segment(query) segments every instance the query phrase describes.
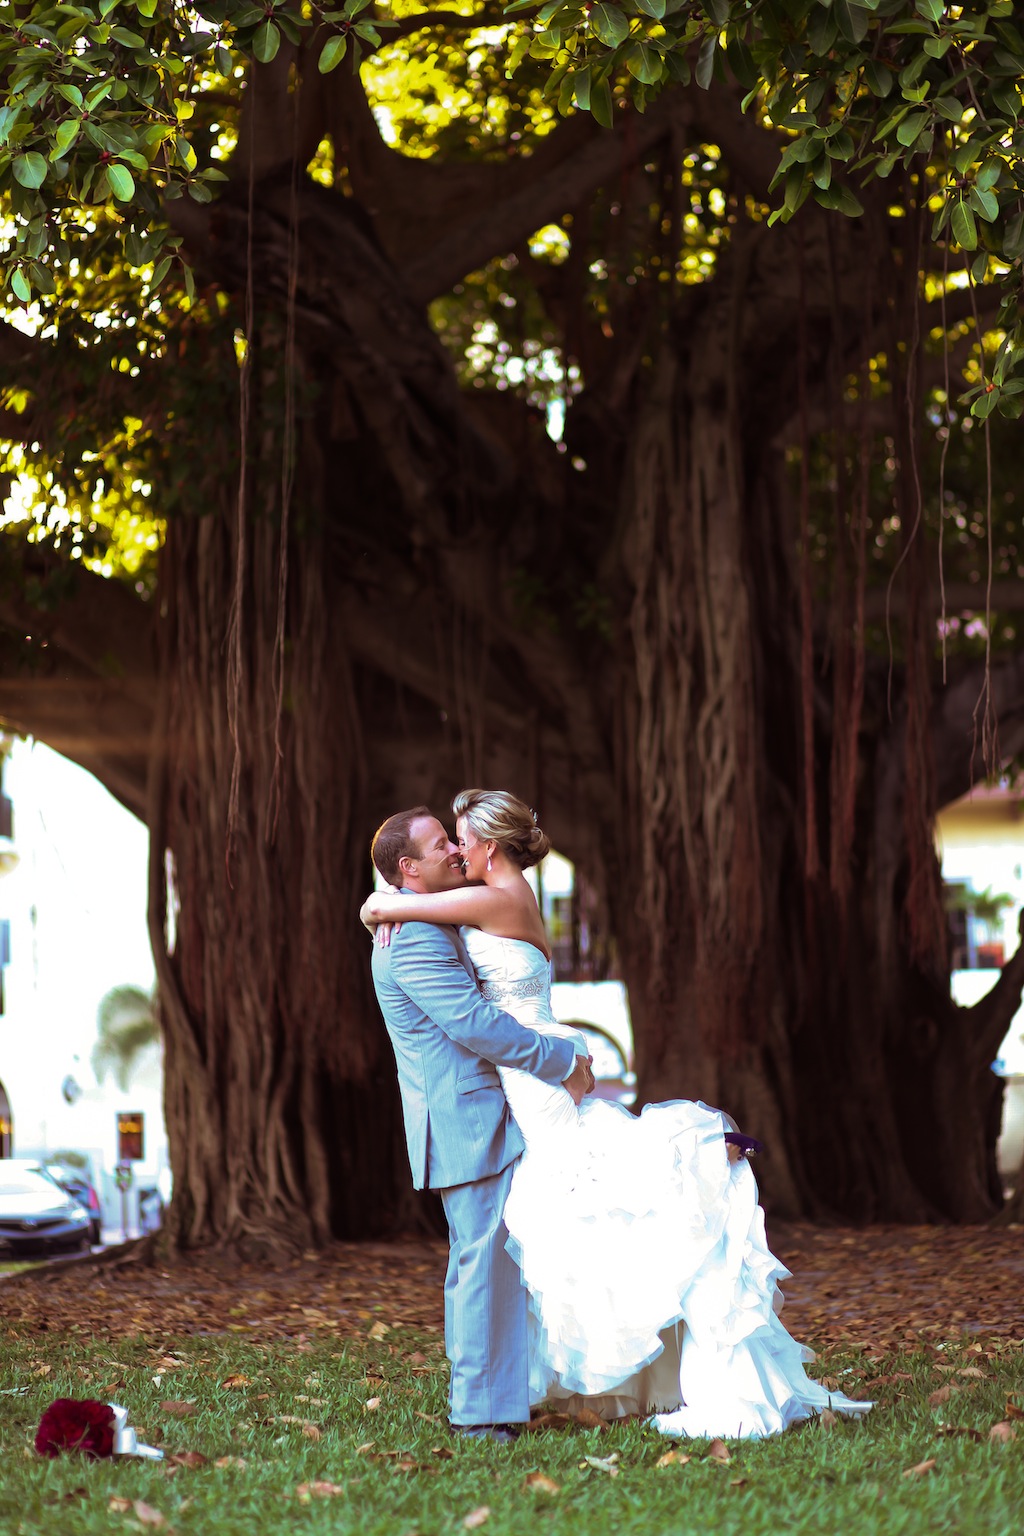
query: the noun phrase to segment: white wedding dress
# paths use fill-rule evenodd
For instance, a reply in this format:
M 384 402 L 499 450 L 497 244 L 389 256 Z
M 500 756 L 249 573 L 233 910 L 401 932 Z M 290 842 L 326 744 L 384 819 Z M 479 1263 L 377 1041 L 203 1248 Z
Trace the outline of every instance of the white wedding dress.
M 814 1354 L 791 1338 L 778 1317 L 783 1302 L 777 1283 L 790 1274 L 769 1251 L 754 1175 L 746 1160 L 730 1163 L 722 1134 L 731 1124 L 721 1112 L 699 1102 L 674 1101 L 646 1107 L 638 1118 L 614 1103 L 589 1098 L 577 1109 L 569 1094 L 517 1069 L 499 1068 L 505 1092 L 526 1144 L 505 1210 L 510 1251 L 520 1265 L 529 1296 L 531 1402 L 548 1401 L 571 1410 L 585 1404 L 606 1417 L 652 1412 L 654 1426 L 666 1435 L 753 1438 L 774 1434 L 826 1408 L 848 1415 L 864 1414 L 871 1405 L 830 1392 L 807 1376 L 803 1366 Z M 539 1032 L 581 1039 L 570 1027 L 558 1024 L 551 1011 L 549 963 L 533 944 L 461 929 L 483 996 Z

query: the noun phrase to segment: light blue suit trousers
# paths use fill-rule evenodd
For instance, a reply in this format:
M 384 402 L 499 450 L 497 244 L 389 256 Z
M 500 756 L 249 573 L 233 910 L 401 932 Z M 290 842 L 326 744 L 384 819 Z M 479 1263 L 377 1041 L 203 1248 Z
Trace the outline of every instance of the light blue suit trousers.
M 515 1066 L 557 1085 L 574 1067 L 574 1043 L 538 1034 L 482 999 L 462 942 L 452 928 L 406 922 L 385 950 L 374 945 L 373 972 L 376 991 L 396 1056 L 410 1160 L 415 1186 L 439 1189 L 449 1225 L 451 1248 L 445 1288 L 446 1347 L 451 1366 L 450 1405 L 453 1425 L 525 1422 L 529 1418 L 526 1293 L 517 1266 L 507 1253 L 503 1212 L 522 1139 L 509 1113 L 495 1065 Z

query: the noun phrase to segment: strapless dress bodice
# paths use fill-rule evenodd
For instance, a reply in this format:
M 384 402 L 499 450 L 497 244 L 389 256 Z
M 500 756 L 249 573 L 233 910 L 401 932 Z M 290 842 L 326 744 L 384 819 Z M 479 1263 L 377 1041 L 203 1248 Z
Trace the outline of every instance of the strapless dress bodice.
M 476 973 L 479 990 L 485 999 L 513 1015 L 522 1023 L 544 1025 L 557 1023 L 551 1007 L 551 984 L 550 961 L 532 942 L 488 934 L 477 928 L 463 927 L 460 933 Z

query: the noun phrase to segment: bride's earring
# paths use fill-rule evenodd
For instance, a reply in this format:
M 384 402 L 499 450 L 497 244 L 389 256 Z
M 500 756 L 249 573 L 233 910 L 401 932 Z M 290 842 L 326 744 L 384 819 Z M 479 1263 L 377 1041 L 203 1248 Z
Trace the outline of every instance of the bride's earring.
M 488 872 L 492 872 L 492 858 L 490 853 L 488 853 L 487 862 L 486 868 Z

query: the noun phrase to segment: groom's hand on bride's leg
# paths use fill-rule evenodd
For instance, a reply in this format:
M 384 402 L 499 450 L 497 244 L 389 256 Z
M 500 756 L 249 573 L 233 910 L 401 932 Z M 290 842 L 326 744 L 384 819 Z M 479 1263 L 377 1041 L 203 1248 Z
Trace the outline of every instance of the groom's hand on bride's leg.
M 593 1073 L 591 1069 L 592 1057 L 585 1057 L 577 1055 L 574 1071 L 564 1080 L 563 1084 L 578 1107 L 583 1097 L 594 1091 L 595 1081 Z

